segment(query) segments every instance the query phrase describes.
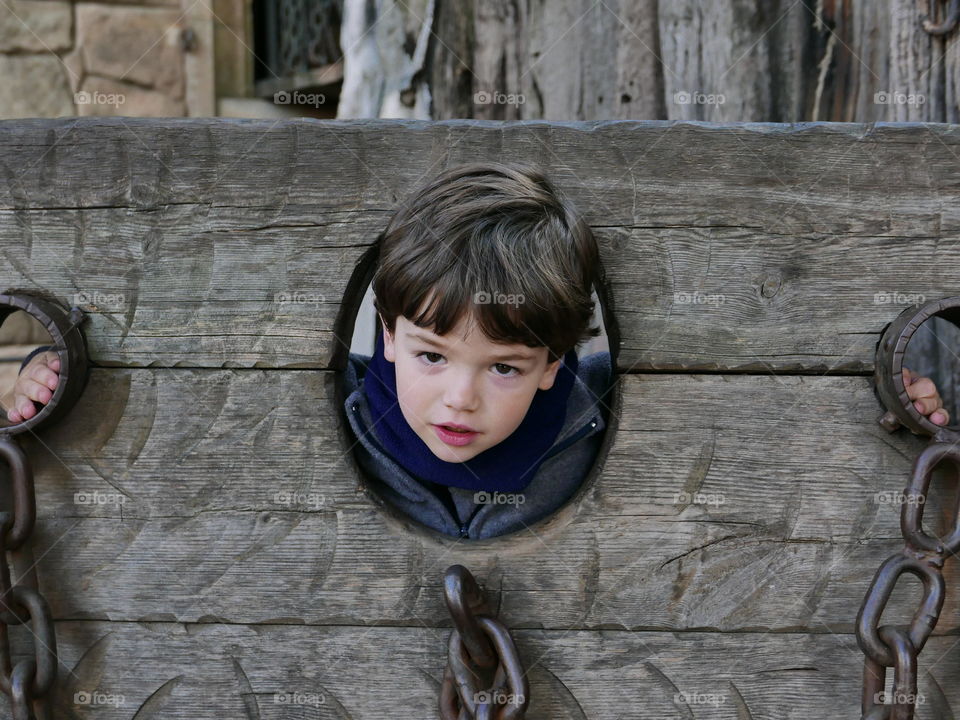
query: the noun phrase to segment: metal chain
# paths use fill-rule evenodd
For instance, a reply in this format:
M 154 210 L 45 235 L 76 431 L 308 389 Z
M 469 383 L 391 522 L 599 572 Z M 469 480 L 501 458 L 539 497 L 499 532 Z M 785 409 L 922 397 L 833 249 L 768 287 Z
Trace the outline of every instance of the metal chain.
M 333 63 L 341 56 L 339 48 L 339 35 L 344 0 L 277 0 L 265 7 L 267 32 L 274 35 L 268 39 L 269 46 L 266 56 L 267 65 L 275 75 L 285 78 L 313 68 L 320 68 Z
M 935 23 L 932 18 L 937 0 L 929 0 L 930 7 L 928 16 L 923 19 L 922 24 L 923 29 L 929 34 L 942 36 L 951 33 L 957 26 L 960 19 L 960 0 L 949 0 L 947 4 L 946 15 L 945 19 L 939 24 Z
M 885 561 L 877 571 L 858 614 L 856 631 L 858 643 L 865 655 L 862 702 L 862 720 L 912 720 L 917 702 L 917 663 L 918 655 L 937 624 L 944 601 L 945 585 L 942 570 L 945 559 L 960 550 L 960 514 L 954 509 L 953 528 L 946 539 L 928 536 L 922 526 L 924 507 L 934 469 L 942 463 L 950 463 L 955 471 L 960 471 L 960 451 L 953 443 L 935 442 L 925 448 L 915 462 L 909 484 L 903 494 L 901 509 L 901 531 L 905 541 L 905 548 Z M 888 625 L 879 626 L 879 621 L 899 577 L 906 572 L 916 575 L 923 583 L 923 597 L 907 630 Z M 894 691 L 891 703 L 887 703 L 884 692 L 887 667 L 894 667 Z
M 454 622 L 448 645 L 448 662 L 444 672 L 440 696 L 440 713 L 442 720 L 523 720 L 529 701 L 529 685 L 514 643 L 508 629 L 493 616 L 473 575 L 463 565 L 453 565 L 445 572 L 445 594 L 447 605 Z
M 23 569 L 26 564 L 16 561 L 22 557 L 24 544 L 32 532 L 35 522 L 35 501 L 32 470 L 22 449 L 12 438 L 0 437 L 0 455 L 10 468 L 13 509 L 0 512 L 0 688 L 10 699 L 14 720 L 49 720 L 51 716 L 50 692 L 55 681 L 58 663 L 55 634 L 50 611 L 46 599 L 19 575 L 17 584 L 12 585 L 8 551 L 18 567 Z M 12 664 L 9 639 L 9 626 L 28 623 L 34 638 L 34 656 L 19 661 L 16 665 Z

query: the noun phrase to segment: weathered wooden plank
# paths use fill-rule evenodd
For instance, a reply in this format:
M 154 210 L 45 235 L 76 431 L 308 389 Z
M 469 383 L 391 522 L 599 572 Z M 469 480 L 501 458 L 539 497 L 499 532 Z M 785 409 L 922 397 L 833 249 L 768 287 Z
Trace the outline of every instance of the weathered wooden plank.
M 948 125 L 706 125 L 686 123 L 495 123 L 178 121 L 91 118 L 80 121 L 22 121 L 0 124 L 0 246 L 2 287 L 41 287 L 66 300 L 85 293 L 91 354 L 98 365 L 327 368 L 340 343 L 335 324 L 352 269 L 408 189 L 446 167 L 480 157 L 540 161 L 577 204 L 599 234 L 623 340 L 619 362 L 622 371 L 653 368 L 793 372 L 853 372 L 869 370 L 878 333 L 910 299 L 957 293 L 960 167 L 953 157 L 960 131 Z
M 772 29 L 773 19 L 763 18 L 773 3 L 749 6 L 735 2 L 717 2 L 706 5 L 695 2 L 675 2 L 658 7 L 659 33 L 662 52 L 667 118 L 674 119 L 722 121 L 727 120 L 753 121 L 766 119 L 772 116 L 770 58 L 762 36 Z
M 887 296 L 956 294 L 956 128 L 917 126 L 476 123 L 144 122 L 116 119 L 0 124 L 0 281 L 6 287 L 40 287 L 64 297 L 87 293 L 91 352 L 97 367 L 84 397 L 64 422 L 24 441 L 36 463 L 40 523 L 34 534 L 41 586 L 58 622 L 60 646 L 69 667 L 86 651 L 85 678 L 109 678 L 135 698 L 115 715 L 129 717 L 152 694 L 140 718 L 225 716 L 381 717 L 398 702 L 416 717 L 431 716 L 443 653 L 441 572 L 456 561 L 472 568 L 533 661 L 534 692 L 557 703 L 536 708 L 534 717 L 826 717 L 857 712 L 860 656 L 849 633 L 865 590 L 878 564 L 901 546 L 895 506 L 876 497 L 902 488 L 920 439 L 883 433 L 874 422 L 880 413 L 866 376 L 791 376 L 869 371 L 878 331 L 902 308 Z M 621 332 L 620 371 L 713 369 L 770 375 L 626 374 L 616 437 L 602 474 L 564 512 L 528 533 L 483 543 L 445 541 L 412 531 L 371 503 L 345 450 L 330 360 L 342 346 L 336 322 L 352 269 L 401 197 L 420 179 L 475 157 L 540 160 L 583 210 L 600 237 Z M 931 698 L 919 718 L 950 717 L 959 598 L 952 592 L 926 654 L 933 676 L 920 675 Z M 336 701 L 319 710 L 272 703 L 274 693 L 304 677 Z M 729 689 L 718 707 L 683 708 L 671 702 L 678 689 L 709 693 L 715 686 Z M 903 621 L 916 606 L 917 583 L 903 582 L 884 620 Z M 347 654 L 343 666 L 316 669 L 329 646 Z M 102 505 L 90 494 L 111 492 L 126 500 Z
M 876 568 L 903 543 L 893 539 L 855 540 L 779 539 L 760 536 L 718 521 L 667 520 L 630 516 L 634 529 L 608 516 L 568 528 L 562 537 L 541 536 L 507 542 L 486 551 L 465 544 L 445 548 L 385 534 L 382 519 L 370 510 L 341 509 L 334 513 L 205 513 L 195 518 L 116 521 L 100 519 L 46 521 L 37 532 L 40 584 L 57 617 L 130 621 L 418 625 L 443 613 L 442 576 L 449 564 L 463 563 L 491 587 L 502 617 L 516 627 L 673 630 L 849 632 Z M 906 578 L 886 616 L 905 623 L 917 606 L 916 584 Z M 956 633 L 957 596 L 950 593 L 937 634 Z
M 876 567 L 900 546 L 897 507 L 876 494 L 901 490 L 922 441 L 907 434 L 886 435 L 875 423 L 880 411 L 867 379 L 654 374 L 626 376 L 618 432 L 601 475 L 558 515 L 524 533 L 482 542 L 458 542 L 411 531 L 379 510 L 363 492 L 332 401 L 334 374 L 302 371 L 94 370 L 88 389 L 67 420 L 23 442 L 36 464 L 39 523 L 36 549 L 43 586 L 57 618 L 197 621 L 415 624 L 444 612 L 439 590 L 444 568 L 461 561 L 497 591 L 497 606 L 513 626 L 558 628 L 793 629 L 849 631 Z M 950 594 L 939 632 L 953 632 L 960 597 Z M 907 584 L 890 611 L 908 617 L 915 601 Z
M 427 64 L 431 118 L 603 120 L 622 118 L 797 122 L 807 120 L 957 122 L 956 32 L 935 38 L 924 32 L 921 21 L 928 13 L 939 23 L 948 14 L 944 4 L 899 0 L 768 0 L 758 3 L 718 0 L 709 3 L 608 0 L 556 0 L 544 5 L 497 0 L 462 2 L 437 14 Z M 363 68 L 351 90 L 368 103 L 351 102 L 342 117 L 372 117 L 389 114 L 379 92 L 384 68 L 403 68 L 420 26 L 409 21 L 424 17 L 425 9 L 396 2 L 365 17 L 362 1 L 346 4 L 344 45 L 350 66 Z M 722 103 L 676 102 L 676 92 L 722 95 Z M 877 93 L 905 96 L 919 92 L 924 96 L 919 102 L 876 100 Z M 390 117 L 407 116 L 407 108 L 399 106 Z M 492 100 L 495 91 L 505 99 Z
M 433 719 L 445 660 L 447 628 L 334 628 L 208 624 L 61 622 L 56 624 L 62 657 L 62 688 L 55 717 L 142 718 L 210 718 L 368 720 L 402 716 Z M 527 669 L 531 692 L 530 720 L 712 720 L 838 718 L 858 717 L 862 659 L 853 636 L 691 633 L 680 637 L 666 632 L 580 632 L 519 630 L 513 633 Z M 960 646 L 950 638 L 932 638 L 921 656 L 919 720 L 951 718 L 960 700 L 960 688 L 954 680 L 960 667 Z M 100 705 L 77 705 L 77 693 L 96 699 Z
M 660 3 L 657 10 L 658 36 L 662 62 L 661 68 L 667 119 L 726 121 L 776 121 L 793 122 L 814 117 L 808 105 L 813 99 L 812 85 L 816 83 L 815 60 L 810 51 L 815 14 L 806 3 L 781 0 L 750 4 L 724 0 L 710 3 L 684 2 Z M 642 117 L 662 117 L 648 114 Z
M 479 89 L 495 89 L 504 94 L 522 94 L 524 102 L 514 107 L 477 109 L 474 116 L 486 118 L 544 118 L 548 120 L 634 118 L 668 118 L 665 110 L 664 85 L 657 24 L 658 4 L 648 0 L 636 1 L 609 0 L 599 3 L 588 0 L 558 0 L 550 5 L 513 5 L 478 3 L 476 30 L 481 41 L 474 53 Z

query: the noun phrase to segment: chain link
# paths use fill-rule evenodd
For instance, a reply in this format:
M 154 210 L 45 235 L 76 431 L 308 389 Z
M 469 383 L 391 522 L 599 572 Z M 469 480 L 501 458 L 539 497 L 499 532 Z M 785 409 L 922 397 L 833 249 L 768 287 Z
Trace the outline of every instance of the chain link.
M 930 6 L 929 11 L 929 15 L 923 19 L 922 24 L 924 31 L 930 34 L 939 36 L 946 35 L 954 31 L 960 20 L 960 0 L 948 0 L 943 21 L 939 24 L 934 22 L 932 18 L 938 0 L 927 0 Z
M 17 576 L 18 584 L 12 584 L 8 553 L 21 570 L 25 564 L 17 561 L 26 550 L 24 544 L 32 532 L 35 522 L 35 501 L 32 470 L 22 449 L 14 439 L 0 436 L 0 455 L 9 467 L 13 500 L 13 511 L 0 511 L 0 688 L 10 699 L 14 720 L 48 720 L 51 716 L 50 692 L 55 682 L 58 662 L 54 628 L 48 604 L 41 594 L 21 577 Z M 26 623 L 34 638 L 34 655 L 13 664 L 10 650 L 9 627 Z
M 440 696 L 440 713 L 442 720 L 523 720 L 529 701 L 529 685 L 515 645 L 508 629 L 492 616 L 477 582 L 468 569 L 460 565 L 453 565 L 445 572 L 445 598 L 455 626 L 450 636 L 448 646 L 448 662 L 444 672 Z
M 917 657 L 937 624 L 944 601 L 945 585 L 942 570 L 946 557 L 960 549 L 960 517 L 954 509 L 953 528 L 945 539 L 930 536 L 923 530 L 922 520 L 933 472 L 941 463 L 949 463 L 960 478 L 960 451 L 953 443 L 935 442 L 925 448 L 915 461 L 909 485 L 904 491 L 901 509 L 901 530 L 906 546 L 882 564 L 875 575 L 858 615 L 856 632 L 859 645 L 866 656 L 863 675 L 862 720 L 912 720 L 917 702 Z M 919 578 L 923 585 L 923 597 L 907 630 L 888 625 L 879 626 L 879 621 L 896 584 L 902 573 L 911 573 Z M 887 698 L 884 691 L 888 667 L 894 668 L 894 692 L 892 698 Z

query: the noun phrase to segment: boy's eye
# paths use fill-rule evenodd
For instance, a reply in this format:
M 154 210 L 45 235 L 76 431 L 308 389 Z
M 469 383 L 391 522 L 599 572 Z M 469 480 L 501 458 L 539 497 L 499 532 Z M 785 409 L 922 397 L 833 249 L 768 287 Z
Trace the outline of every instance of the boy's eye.
M 519 374 L 519 370 L 512 366 L 501 363 L 494 364 L 494 367 L 499 368 L 506 368 L 507 372 L 501 375 L 503 377 L 511 377 L 514 373 Z M 500 375 L 499 371 L 497 374 Z
M 497 368 L 496 374 L 501 377 L 512 377 L 521 374 L 519 369 L 503 363 L 496 363 L 493 367 Z M 425 357 L 428 365 L 434 365 L 438 363 L 440 359 L 444 359 L 442 355 L 437 353 L 426 351 L 422 351 L 416 354 L 416 357 Z
M 421 352 L 417 354 L 417 357 L 430 356 L 437 358 L 442 358 L 443 356 L 437 353 L 431 352 Z M 431 361 L 429 357 L 428 358 L 428 364 L 437 364 Z

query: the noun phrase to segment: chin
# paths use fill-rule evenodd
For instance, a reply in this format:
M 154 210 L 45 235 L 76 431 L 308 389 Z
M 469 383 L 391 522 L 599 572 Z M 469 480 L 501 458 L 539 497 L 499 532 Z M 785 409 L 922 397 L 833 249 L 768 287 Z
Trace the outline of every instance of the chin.
M 448 462 L 455 463 L 463 463 L 480 453 L 471 449 L 460 452 L 448 447 L 441 442 L 442 447 L 436 448 L 431 442 L 426 442 L 427 446 L 438 459 Z
M 435 456 L 444 461 L 454 463 L 460 463 L 465 462 L 475 456 L 478 453 L 462 454 L 455 453 L 448 450 L 440 453 L 433 451 Z

